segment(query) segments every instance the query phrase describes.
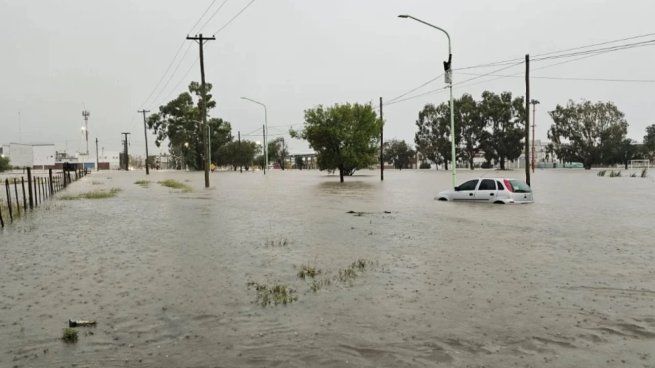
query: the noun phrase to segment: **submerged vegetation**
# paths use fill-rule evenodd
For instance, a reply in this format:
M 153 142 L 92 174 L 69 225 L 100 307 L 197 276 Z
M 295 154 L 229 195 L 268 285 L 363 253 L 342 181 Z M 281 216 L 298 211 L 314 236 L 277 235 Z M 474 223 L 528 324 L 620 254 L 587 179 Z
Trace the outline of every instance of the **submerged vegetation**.
M 264 307 L 271 305 L 277 305 L 281 304 L 284 305 L 292 303 L 298 299 L 293 289 L 285 285 L 275 283 L 271 286 L 254 282 L 248 282 L 248 287 L 255 289 L 257 293 L 256 302 Z
M 139 180 L 134 183 L 134 184 L 139 185 L 144 188 L 145 188 L 149 187 L 150 183 L 150 181 L 148 180 Z
M 309 278 L 314 278 L 321 273 L 321 270 L 316 268 L 315 266 L 309 265 L 302 265 L 300 269 L 297 274 L 298 277 L 304 280 L 304 279 Z
M 619 170 L 616 171 L 612 170 L 602 170 L 598 171 L 597 176 L 602 177 L 607 176 L 612 178 L 615 177 L 622 177 L 622 172 Z M 629 173 L 629 177 L 636 178 L 636 177 L 647 178 L 648 174 L 648 170 L 647 168 L 643 168 L 640 173 L 635 172 L 630 174 Z
M 159 181 L 158 183 L 163 186 L 173 189 L 175 189 L 180 190 L 184 192 L 188 192 L 193 191 L 191 187 L 187 185 L 172 179 L 165 179 L 167 180 Z
M 266 241 L 264 245 L 268 247 L 284 247 L 288 245 L 289 243 L 288 239 L 284 238 L 280 239 L 270 239 Z
M 108 191 L 104 190 L 96 190 L 75 195 L 65 195 L 60 197 L 60 199 L 65 200 L 69 200 L 92 199 L 105 199 L 114 197 L 120 192 L 120 188 L 112 188 Z
M 78 331 L 72 328 L 66 328 L 63 330 L 62 341 L 63 341 L 67 343 L 73 343 L 77 342 L 78 338 Z

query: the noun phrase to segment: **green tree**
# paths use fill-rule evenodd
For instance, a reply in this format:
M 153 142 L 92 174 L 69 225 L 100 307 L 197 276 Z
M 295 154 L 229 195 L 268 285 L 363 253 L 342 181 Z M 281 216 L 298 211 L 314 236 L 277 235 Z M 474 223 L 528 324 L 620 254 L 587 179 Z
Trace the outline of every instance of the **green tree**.
M 572 160 L 578 160 L 582 162 L 585 169 L 589 169 L 595 164 L 612 162 L 617 157 L 610 152 L 621 151 L 620 147 L 624 142 L 628 125 L 622 112 L 611 102 L 598 102 L 593 104 L 587 100 L 577 104 L 570 100 L 565 107 L 558 105 L 549 114 L 554 121 L 548 133 L 548 137 L 552 143 L 554 152 L 558 155 L 562 154 Z
M 421 152 L 427 159 L 433 162 L 437 165 L 443 163 L 446 170 L 448 170 L 448 161 L 452 162 L 451 157 L 450 122 L 450 109 L 448 103 L 443 103 L 435 107 L 433 104 L 427 104 L 419 113 L 418 119 L 416 123 L 418 130 L 415 136 L 415 142 L 417 151 Z M 462 127 L 456 123 L 456 143 L 459 130 Z
M 409 146 L 404 140 L 400 141 L 395 139 L 384 143 L 384 161 L 392 163 L 396 169 L 401 169 L 410 167 L 412 160 L 415 159 L 415 151 L 409 147 Z
M 202 169 L 204 165 L 204 145 L 202 141 L 203 126 L 200 106 L 204 103 L 201 92 L 201 85 L 197 82 L 191 82 L 187 92 L 182 93 L 165 105 L 159 107 L 159 111 L 148 118 L 147 125 L 156 135 L 155 143 L 159 148 L 163 141 L 168 140 L 168 145 L 171 155 L 182 158 L 186 165 L 192 169 Z M 211 132 L 210 137 L 212 152 L 212 160 L 219 154 L 220 147 L 232 140 L 230 123 L 218 118 L 208 118 L 207 122 Z M 207 113 L 217 105 L 210 94 L 212 84 L 206 84 L 206 102 Z
M 286 147 L 286 144 L 283 137 L 278 137 L 268 143 L 268 156 L 269 160 L 272 160 L 277 163 L 283 171 L 285 168 L 285 160 L 288 155 L 288 151 Z
M 220 147 L 217 157 L 215 157 L 215 163 L 220 166 L 231 166 L 236 171 L 239 167 L 243 167 L 247 170 L 252 166 L 255 159 L 255 155 L 259 152 L 259 146 L 254 142 L 245 140 L 240 142 L 236 141 L 229 142 Z
M 646 134 L 644 137 L 643 147 L 645 155 L 651 160 L 655 159 L 655 123 L 646 128 Z
M 464 94 L 461 98 L 455 101 L 455 116 L 456 124 L 460 125 L 461 158 L 469 163 L 469 169 L 474 170 L 474 159 L 481 150 L 483 145 L 483 141 L 485 137 L 485 121 L 482 116 L 479 104 L 468 94 Z
M 9 158 L 2 156 L 0 156 L 0 172 L 3 172 L 11 169 L 10 162 Z
M 317 162 L 320 170 L 339 170 L 340 182 L 344 182 L 344 175 L 351 175 L 358 169 L 367 167 L 375 163 L 377 150 L 379 146 L 379 135 L 381 123 L 371 105 L 349 104 L 338 104 L 327 108 L 320 106 L 305 111 L 305 119 L 303 131 L 290 131 L 292 137 L 302 138 L 307 140 L 309 144 L 317 153 Z
M 512 161 L 518 158 L 521 154 L 523 147 L 521 143 L 523 138 L 524 132 L 526 113 L 523 97 L 512 98 L 511 92 L 503 92 L 499 95 L 489 91 L 485 91 L 482 95 L 482 99 L 479 105 L 480 112 L 480 116 L 483 121 L 484 127 L 491 130 L 487 133 L 481 133 L 482 142 L 480 147 L 484 149 L 485 155 L 488 161 L 492 159 L 499 164 L 501 170 L 505 170 L 505 165 L 507 161 Z
M 259 154 L 261 155 L 256 156 L 255 161 L 255 165 L 259 167 L 260 169 L 264 169 L 266 165 L 265 162 L 265 157 L 263 154 Z

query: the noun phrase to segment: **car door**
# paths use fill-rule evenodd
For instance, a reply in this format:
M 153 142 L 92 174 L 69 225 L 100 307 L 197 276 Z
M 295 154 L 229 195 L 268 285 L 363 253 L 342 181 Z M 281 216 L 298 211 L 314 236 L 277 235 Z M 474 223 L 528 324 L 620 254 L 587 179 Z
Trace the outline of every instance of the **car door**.
M 454 192 L 453 197 L 454 200 L 475 200 L 475 190 L 478 184 L 479 180 L 471 180 L 464 183 L 457 187 L 459 189 Z
M 479 201 L 492 201 L 496 199 L 497 193 L 497 189 L 496 185 L 495 180 L 491 179 L 482 179 L 475 194 L 475 199 Z

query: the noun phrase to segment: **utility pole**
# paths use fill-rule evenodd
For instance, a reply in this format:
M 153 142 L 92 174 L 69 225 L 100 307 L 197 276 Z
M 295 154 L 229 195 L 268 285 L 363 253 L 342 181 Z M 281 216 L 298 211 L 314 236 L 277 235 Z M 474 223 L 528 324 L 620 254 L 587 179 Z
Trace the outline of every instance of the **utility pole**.
M 208 145 L 209 136 L 208 132 L 209 128 L 207 123 L 206 98 L 205 79 L 203 46 L 205 41 L 215 40 L 215 37 L 203 37 L 202 32 L 198 36 L 194 37 L 187 36 L 186 39 L 197 41 L 199 45 L 200 60 L 201 78 L 201 96 L 202 100 L 200 104 L 203 124 L 203 141 L 205 148 L 205 187 L 208 188 L 209 184 L 210 152 L 209 143 Z
M 530 175 L 529 154 L 530 140 L 529 142 L 530 122 L 530 116 L 529 112 L 530 102 L 530 78 L 529 74 L 530 70 L 529 65 L 529 54 L 525 54 L 525 68 L 526 66 L 525 77 L 526 92 L 525 101 L 525 116 L 526 120 L 525 127 L 525 166 L 526 182 L 529 186 L 531 184 Z
M 99 163 L 98 146 L 98 138 L 95 139 L 96 149 L 96 171 L 99 171 Z
M 381 97 L 379 98 L 380 118 L 381 123 L 380 128 L 380 180 L 383 181 L 384 179 L 384 160 L 383 153 L 384 155 L 383 148 L 384 141 L 383 138 L 383 128 L 384 124 L 383 113 L 383 98 Z
M 84 131 L 85 131 L 86 148 L 86 152 L 87 158 L 88 160 L 89 151 L 88 132 L 88 119 L 90 115 L 89 111 L 85 110 L 82 111 L 82 116 L 84 117 L 85 125 Z
M 240 131 L 238 131 L 238 143 L 239 155 L 241 156 L 242 154 L 241 148 L 241 144 Z M 244 172 L 243 171 L 243 160 L 242 162 L 243 157 L 242 156 L 239 161 L 240 165 L 240 173 Z
M 128 135 L 132 133 L 127 132 L 123 132 L 120 134 L 124 135 L 124 160 L 125 170 L 128 171 L 129 169 L 129 165 L 128 146 Z
M 532 130 L 532 171 L 534 174 L 536 163 L 536 157 L 535 140 L 535 136 L 536 114 L 536 105 L 540 103 L 537 99 L 533 99 L 529 102 L 533 105 L 533 109 Z
M 143 114 L 144 135 L 145 139 L 145 151 L 146 155 L 145 162 L 146 175 L 149 175 L 148 157 L 148 141 L 147 137 L 146 118 L 146 114 L 150 111 L 148 110 L 143 109 L 138 111 L 138 112 Z

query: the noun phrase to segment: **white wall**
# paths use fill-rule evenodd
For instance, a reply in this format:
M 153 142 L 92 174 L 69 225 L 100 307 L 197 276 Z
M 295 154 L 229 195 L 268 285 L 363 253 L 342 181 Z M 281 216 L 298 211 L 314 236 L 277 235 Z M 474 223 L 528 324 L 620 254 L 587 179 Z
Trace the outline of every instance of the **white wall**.
M 33 147 L 30 145 L 14 143 L 10 143 L 9 148 L 9 153 L 10 165 L 16 167 L 32 167 L 33 153 Z
M 51 166 L 55 165 L 55 148 L 54 144 L 50 145 L 36 145 L 32 146 L 33 152 L 33 161 L 32 166 Z

